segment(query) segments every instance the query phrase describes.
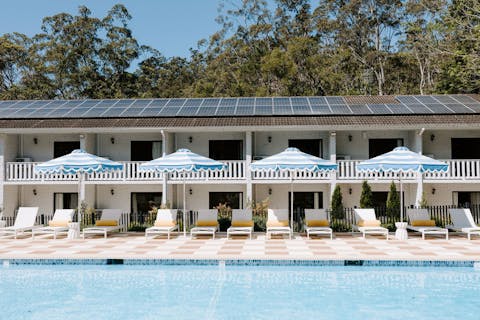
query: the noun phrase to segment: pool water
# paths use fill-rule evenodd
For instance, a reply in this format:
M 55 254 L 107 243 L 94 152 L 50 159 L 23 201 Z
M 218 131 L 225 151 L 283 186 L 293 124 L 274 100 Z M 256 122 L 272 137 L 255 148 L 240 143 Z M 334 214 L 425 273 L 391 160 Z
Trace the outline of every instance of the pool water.
M 215 266 L 91 266 L 87 265 L 75 266 L 42 265 L 36 266 L 13 266 L 0 268 L 0 319 L 228 319 L 476 319 L 480 319 L 480 271 L 473 268 L 411 267 L 378 267 L 232 266 L 221 267 Z

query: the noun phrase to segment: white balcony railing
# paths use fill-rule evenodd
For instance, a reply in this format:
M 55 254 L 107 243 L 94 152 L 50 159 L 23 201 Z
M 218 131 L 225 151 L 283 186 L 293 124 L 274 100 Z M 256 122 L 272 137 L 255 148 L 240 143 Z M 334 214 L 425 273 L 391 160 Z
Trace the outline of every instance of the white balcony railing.
M 254 180 L 290 180 L 290 173 L 285 171 L 276 172 L 270 171 L 263 172 L 259 171 L 260 172 L 252 172 L 252 176 Z M 294 177 L 295 180 L 323 180 L 331 178 L 331 174 L 327 172 L 297 172 Z

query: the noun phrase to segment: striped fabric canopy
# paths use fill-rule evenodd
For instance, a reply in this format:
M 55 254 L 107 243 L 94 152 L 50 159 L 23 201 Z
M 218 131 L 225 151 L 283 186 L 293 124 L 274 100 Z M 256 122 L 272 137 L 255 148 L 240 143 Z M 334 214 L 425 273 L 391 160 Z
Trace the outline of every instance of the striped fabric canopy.
M 220 171 L 225 169 L 226 165 L 220 162 L 194 153 L 187 149 L 180 149 L 173 153 L 142 164 L 138 167 L 140 171 L 155 172 L 188 172 L 211 171 Z
M 251 171 L 305 171 L 311 172 L 324 171 L 333 171 L 337 169 L 337 164 L 303 152 L 296 148 L 287 148 L 285 151 L 255 162 L 251 164 Z
M 68 154 L 37 165 L 35 166 L 34 171 L 37 173 L 46 173 L 50 174 L 52 173 L 69 174 L 86 173 L 110 171 L 121 170 L 123 169 L 123 164 L 90 154 L 81 149 L 77 149 Z
M 360 171 L 373 172 L 435 172 L 442 171 L 444 172 L 448 170 L 448 164 L 416 153 L 411 151 L 406 147 L 397 147 L 392 151 L 357 164 L 356 168 Z

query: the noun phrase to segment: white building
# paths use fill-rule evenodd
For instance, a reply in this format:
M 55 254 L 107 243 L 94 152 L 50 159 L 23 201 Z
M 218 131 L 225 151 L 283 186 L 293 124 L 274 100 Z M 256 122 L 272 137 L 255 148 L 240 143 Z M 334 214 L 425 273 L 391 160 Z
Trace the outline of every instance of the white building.
M 475 95 L 434 96 L 317 97 L 176 99 L 45 101 L 0 101 L 0 204 L 6 216 L 12 216 L 18 206 L 38 206 L 41 213 L 48 214 L 61 207 L 76 207 L 78 199 L 76 177 L 58 175 L 42 176 L 33 173 L 35 164 L 67 153 L 79 147 L 89 152 L 125 163 L 124 172 L 89 175 L 86 184 L 86 202 L 97 208 L 120 208 L 127 212 L 146 211 L 149 201 L 160 202 L 164 192 L 170 206 L 182 208 L 182 177 L 171 175 L 168 179 L 156 174 L 138 172 L 137 167 L 141 163 L 182 148 L 228 163 L 228 171 L 224 173 L 190 174 L 187 178 L 187 202 L 190 209 L 206 208 L 228 200 L 232 206 L 244 207 L 252 199 L 259 201 L 269 197 L 271 208 L 288 208 L 289 179 L 287 175 L 250 173 L 249 162 L 283 151 L 287 146 L 295 146 L 306 152 L 338 162 L 339 169 L 336 174 L 307 174 L 295 180 L 295 207 L 328 208 L 332 190 L 336 184 L 341 185 L 345 207 L 358 206 L 362 181 L 367 179 L 380 203 L 385 197 L 393 176 L 357 173 L 354 163 L 391 150 L 397 145 L 404 145 L 415 151 L 450 163 L 449 172 L 440 174 L 409 175 L 404 178 L 404 197 L 406 206 L 419 202 L 423 191 L 429 204 L 453 204 L 480 203 L 480 97 Z

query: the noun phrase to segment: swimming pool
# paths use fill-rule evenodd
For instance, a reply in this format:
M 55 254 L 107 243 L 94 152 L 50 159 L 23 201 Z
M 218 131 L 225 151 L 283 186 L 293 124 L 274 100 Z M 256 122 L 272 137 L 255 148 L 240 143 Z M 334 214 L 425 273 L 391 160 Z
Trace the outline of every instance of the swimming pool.
M 0 267 L 0 319 L 135 319 L 302 319 L 452 319 L 457 318 L 478 320 L 480 316 L 480 271 L 473 268 L 423 267 L 369 267 L 269 266 L 171 266 L 166 265 L 148 266 L 134 266 L 120 265 L 102 266 L 90 265 L 72 266 L 44 265 L 22 266 L 12 265 L 8 267 Z

